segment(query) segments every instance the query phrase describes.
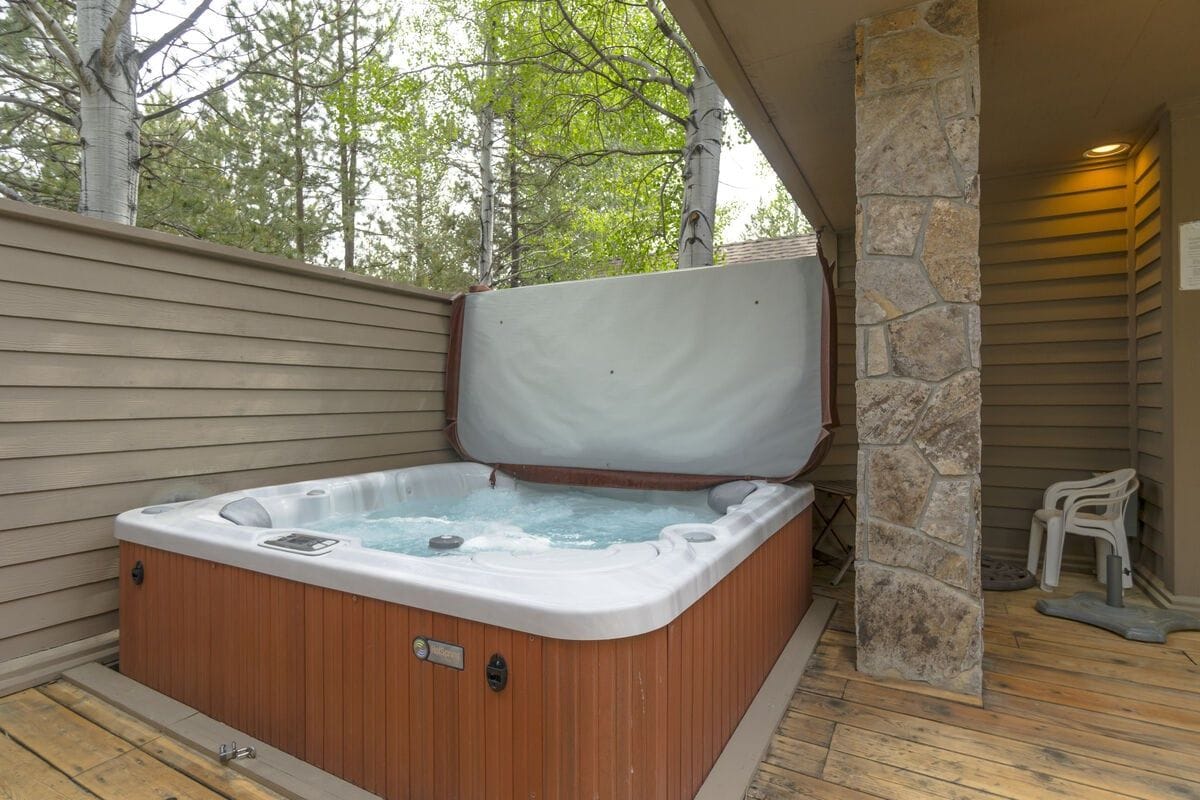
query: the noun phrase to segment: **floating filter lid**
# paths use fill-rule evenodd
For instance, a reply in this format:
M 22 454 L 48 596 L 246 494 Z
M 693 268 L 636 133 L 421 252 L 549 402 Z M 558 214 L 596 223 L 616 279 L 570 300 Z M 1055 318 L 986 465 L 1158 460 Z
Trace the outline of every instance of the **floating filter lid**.
M 475 292 L 454 298 L 447 372 L 447 435 L 463 458 L 495 466 L 522 479 L 541 482 L 652 488 L 700 488 L 736 478 L 788 480 L 815 466 L 827 451 L 833 416 L 834 321 L 829 274 L 817 256 Z

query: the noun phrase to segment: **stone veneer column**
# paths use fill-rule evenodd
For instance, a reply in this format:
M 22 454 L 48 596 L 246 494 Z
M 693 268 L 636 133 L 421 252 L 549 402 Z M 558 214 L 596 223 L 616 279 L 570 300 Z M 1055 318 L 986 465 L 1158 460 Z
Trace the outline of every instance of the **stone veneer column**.
M 947 689 L 976 694 L 981 693 L 982 605 L 980 578 L 980 386 L 979 351 L 978 0 L 933 0 L 859 23 L 856 32 L 856 182 L 858 198 L 856 284 L 858 472 L 859 476 L 856 589 L 858 669 L 868 674 L 923 681 Z

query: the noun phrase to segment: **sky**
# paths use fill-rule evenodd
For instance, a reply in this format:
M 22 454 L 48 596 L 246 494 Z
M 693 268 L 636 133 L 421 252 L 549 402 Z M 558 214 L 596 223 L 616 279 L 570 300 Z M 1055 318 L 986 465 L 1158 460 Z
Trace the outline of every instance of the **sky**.
M 737 203 L 737 213 L 732 216 L 723 238 L 729 243 L 745 239 L 744 232 L 753 211 L 759 204 L 768 200 L 773 192 L 776 180 L 759 148 L 753 141 L 729 143 L 723 148 L 718 191 L 718 205 Z

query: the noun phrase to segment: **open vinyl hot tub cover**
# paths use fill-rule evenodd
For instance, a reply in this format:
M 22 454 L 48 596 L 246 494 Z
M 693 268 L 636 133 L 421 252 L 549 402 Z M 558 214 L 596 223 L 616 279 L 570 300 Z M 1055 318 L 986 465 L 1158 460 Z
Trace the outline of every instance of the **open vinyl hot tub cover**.
M 446 387 L 447 436 L 465 459 L 493 465 L 526 481 L 673 489 L 699 488 L 735 478 L 791 479 L 816 465 L 828 447 L 833 415 L 834 322 L 828 271 L 817 256 L 475 292 L 457 296 L 453 301 Z

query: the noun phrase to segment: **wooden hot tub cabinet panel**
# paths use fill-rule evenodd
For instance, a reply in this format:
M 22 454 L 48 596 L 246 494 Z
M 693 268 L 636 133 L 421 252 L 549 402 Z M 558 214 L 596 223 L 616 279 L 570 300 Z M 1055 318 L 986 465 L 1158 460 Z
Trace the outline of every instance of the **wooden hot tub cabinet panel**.
M 121 671 L 134 679 L 389 800 L 628 798 L 632 800 L 683 800 L 694 795 L 810 603 L 810 509 L 789 523 L 666 628 L 618 640 L 574 641 L 546 638 L 295 582 L 125 542 L 121 544 Z M 466 669 L 460 671 L 416 659 L 410 646 L 417 635 L 463 645 Z M 507 689 L 493 693 L 485 683 L 485 664 L 498 651 L 510 666 Z M 137 560 L 144 564 L 144 583 L 135 586 L 129 575 Z

